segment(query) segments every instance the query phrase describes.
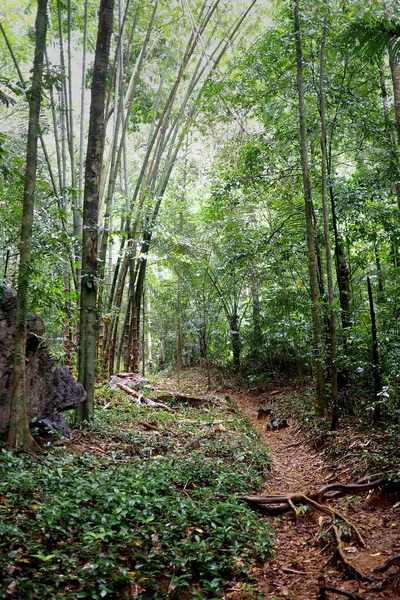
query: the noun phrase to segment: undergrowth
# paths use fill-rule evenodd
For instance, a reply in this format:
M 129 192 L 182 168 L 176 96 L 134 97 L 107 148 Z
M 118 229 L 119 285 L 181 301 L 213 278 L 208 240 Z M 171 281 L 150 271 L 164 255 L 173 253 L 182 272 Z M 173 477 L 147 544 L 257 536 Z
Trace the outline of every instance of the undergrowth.
M 43 463 L 36 463 L 24 454 L 16 456 L 3 447 L 0 455 L 0 597 L 24 599 L 127 598 L 222 598 L 224 585 L 228 582 L 249 582 L 250 567 L 267 556 L 271 549 L 269 524 L 237 499 L 237 495 L 257 491 L 269 464 L 268 457 L 256 434 L 247 421 L 230 412 L 227 403 L 222 401 L 205 410 L 183 407 L 173 414 L 135 406 L 113 393 L 109 410 L 98 409 L 94 423 L 76 432 L 76 440 L 70 444 L 49 443 Z
M 355 473 L 389 473 L 394 475 L 396 479 L 400 479 L 400 472 L 396 474 L 400 460 L 400 447 L 398 441 L 400 437 L 400 425 L 396 411 L 392 410 L 387 412 L 383 421 L 378 424 L 372 424 L 372 412 L 364 410 L 363 407 L 352 407 L 353 414 L 349 414 L 343 409 L 338 429 L 332 432 L 330 415 L 323 417 L 316 415 L 314 391 L 309 386 L 302 389 L 287 389 L 284 395 L 274 398 L 271 405 L 272 411 L 283 416 L 295 418 L 302 430 L 307 434 L 312 446 L 324 453 L 326 460 L 332 462 L 332 468 L 337 468 L 340 461 L 353 463 Z

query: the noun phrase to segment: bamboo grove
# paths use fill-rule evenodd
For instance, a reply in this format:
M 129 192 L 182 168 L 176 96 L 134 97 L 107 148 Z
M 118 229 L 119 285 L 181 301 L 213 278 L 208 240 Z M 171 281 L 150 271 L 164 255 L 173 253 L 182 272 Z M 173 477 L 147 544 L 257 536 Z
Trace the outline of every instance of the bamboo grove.
M 330 0 L 283 2 L 206 0 L 177 2 L 126 0 L 76 3 L 71 0 L 46 2 L 47 39 L 44 54 L 35 206 L 29 290 L 30 305 L 44 315 L 58 356 L 78 372 L 89 398 L 78 418 L 92 419 L 94 384 L 121 370 L 136 372 L 175 365 L 178 370 L 193 361 L 233 366 L 254 380 L 283 373 L 315 381 L 317 414 L 330 416 L 332 427 L 338 426 L 341 411 L 352 409 L 348 398 L 362 387 L 371 391 L 366 404 L 376 422 L 398 402 L 397 360 L 398 334 L 398 213 L 400 206 L 398 159 L 400 132 L 399 10 L 395 2 Z M 28 108 L 33 96 L 29 72 L 33 53 L 33 8 L 27 5 L 19 16 L 11 0 L 1 14 L 1 154 L 1 254 L 3 279 L 15 288 L 23 256 L 18 245 L 24 144 Z

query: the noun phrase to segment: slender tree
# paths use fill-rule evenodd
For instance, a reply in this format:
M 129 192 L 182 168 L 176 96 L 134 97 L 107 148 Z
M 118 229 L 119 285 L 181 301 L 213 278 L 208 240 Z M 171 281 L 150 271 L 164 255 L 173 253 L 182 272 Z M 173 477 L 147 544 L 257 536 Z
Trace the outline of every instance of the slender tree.
M 41 105 L 43 69 L 46 40 L 47 18 L 46 19 L 47 0 L 38 0 L 38 7 L 35 28 L 36 33 L 34 62 L 31 88 L 29 98 L 29 118 L 22 218 L 22 223 L 20 239 L 20 259 L 18 273 L 18 282 L 14 358 L 14 366 L 12 376 L 12 393 L 10 419 L 8 435 L 8 442 L 15 447 L 35 453 L 40 451 L 30 432 L 27 414 L 25 386 L 25 361 L 28 303 L 28 289 L 30 276 L 32 241 L 32 233 L 34 210 L 34 198 L 36 181 L 40 109 Z
M 324 239 L 326 258 L 326 264 L 328 291 L 329 323 L 329 350 L 331 383 L 332 405 L 332 429 L 337 429 L 339 419 L 338 406 L 338 385 L 336 355 L 336 326 L 334 306 L 334 294 L 333 279 L 332 256 L 330 240 L 329 214 L 327 197 L 328 187 L 327 133 L 326 110 L 325 75 L 325 51 L 328 27 L 327 23 L 329 7 L 329 2 L 326 0 L 325 5 L 326 13 L 323 28 L 323 32 L 320 51 L 320 74 L 319 85 L 321 128 L 321 174 L 322 200 L 324 231 Z
M 80 310 L 80 325 L 79 380 L 82 384 L 87 394 L 85 402 L 80 405 L 77 416 L 79 421 L 92 419 L 94 410 L 94 390 L 98 329 L 97 306 L 97 284 L 98 222 L 100 175 L 102 158 L 107 72 L 113 21 L 114 0 L 101 0 L 91 93 L 91 102 L 88 141 L 86 160 L 83 211 L 82 258 L 82 268 Z
M 316 375 L 317 383 L 316 406 L 318 413 L 323 414 L 325 410 L 325 391 L 323 371 L 323 365 L 321 355 L 321 327 L 318 303 L 319 296 L 316 257 L 314 242 L 313 209 L 307 147 L 306 115 L 304 85 L 303 80 L 303 57 L 300 28 L 299 0 L 296 0 L 294 4 L 294 21 L 296 45 L 297 79 L 297 84 L 299 107 L 300 143 L 301 160 L 303 179 L 303 189 L 305 205 L 306 232 L 310 286 L 311 291 L 313 336 L 315 350 L 318 354 L 316 358 Z

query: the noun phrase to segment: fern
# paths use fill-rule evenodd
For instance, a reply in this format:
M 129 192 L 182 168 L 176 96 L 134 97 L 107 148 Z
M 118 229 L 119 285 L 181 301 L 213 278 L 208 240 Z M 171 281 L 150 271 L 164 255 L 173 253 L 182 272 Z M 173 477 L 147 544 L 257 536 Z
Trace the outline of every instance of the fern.
M 361 22 L 355 23 L 351 23 L 343 37 L 343 42 L 356 53 L 361 55 L 367 59 L 373 60 L 380 59 L 385 51 L 389 51 L 392 57 L 398 61 L 400 58 L 400 24 L 390 24 L 384 21 L 373 24 L 369 24 Z

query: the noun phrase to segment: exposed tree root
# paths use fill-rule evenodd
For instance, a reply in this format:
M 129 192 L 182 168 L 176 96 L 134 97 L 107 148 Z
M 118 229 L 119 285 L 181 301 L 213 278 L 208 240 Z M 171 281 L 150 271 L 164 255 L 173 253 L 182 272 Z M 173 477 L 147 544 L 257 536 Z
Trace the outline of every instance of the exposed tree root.
M 348 591 L 333 587 L 324 585 L 320 588 L 319 593 L 317 600 L 327 600 L 328 597 L 327 594 L 329 592 L 349 598 L 351 600 L 363 600 L 360 596 L 354 593 L 348 592 Z
M 392 566 L 398 563 L 400 563 L 400 555 L 396 555 L 396 556 L 391 557 L 382 565 L 374 570 L 374 572 L 379 573 L 385 572 Z
M 27 450 L 21 447 L 16 447 L 13 445 L 3 440 L 0 440 L 0 443 L 6 446 L 11 448 L 16 452 L 21 452 L 27 455 L 35 462 L 46 465 L 47 463 L 41 459 L 40 459 L 38 455 Z M 40 451 L 41 455 L 44 451 L 39 445 Z
M 252 504 L 263 505 L 266 510 L 268 505 L 278 505 L 286 504 L 286 510 L 290 510 L 289 499 L 293 502 L 304 500 L 304 496 L 319 503 L 326 499 L 332 499 L 340 497 L 350 493 L 358 493 L 364 491 L 368 491 L 384 485 L 388 482 L 389 476 L 386 478 L 378 477 L 368 482 L 359 482 L 352 484 L 343 484 L 337 483 L 326 485 L 315 492 L 277 495 L 271 496 L 244 496 L 243 499 Z
M 356 493 L 374 489 L 388 484 L 390 480 L 390 474 L 386 477 L 376 477 L 369 481 L 362 480 L 356 483 L 347 485 L 338 483 L 326 485 L 317 491 L 309 494 L 299 493 L 270 496 L 244 496 L 243 499 L 264 512 L 271 513 L 293 511 L 297 520 L 298 512 L 294 503 L 301 503 L 306 504 L 312 508 L 330 516 L 332 520 L 332 528 L 336 544 L 334 555 L 341 561 L 347 571 L 354 577 L 359 580 L 370 583 L 377 582 L 363 573 L 346 557 L 337 521 L 342 521 L 347 524 L 356 536 L 360 544 L 365 548 L 365 542 L 357 527 L 338 511 L 322 503 L 323 499 L 332 499 L 349 493 Z M 319 599 L 327 598 L 327 593 L 332 592 L 353 599 L 360 598 L 356 594 L 323 585 L 321 589 Z M 374 572 L 384 572 L 392 565 L 400 562 L 400 556 L 394 556 Z
M 371 583 L 376 583 L 375 581 L 364 574 L 360 571 L 349 561 L 345 555 L 343 548 L 343 544 L 340 535 L 338 527 L 333 523 L 333 529 L 335 537 L 337 544 L 336 553 L 348 571 L 357 579 Z
M 349 521 L 338 511 L 328 506 L 319 503 L 304 494 L 299 493 L 285 496 L 273 496 L 269 497 L 263 496 L 247 496 L 242 498 L 251 504 L 260 505 L 264 511 L 269 512 L 269 504 L 272 504 L 272 509 L 277 508 L 283 512 L 283 502 L 287 502 L 286 510 L 290 509 L 297 513 L 294 503 L 297 502 L 302 502 L 309 505 L 318 510 L 328 515 L 333 519 L 338 518 L 345 522 L 355 533 L 361 545 L 365 548 L 365 542 L 357 527 Z M 279 506 L 275 506 L 277 502 Z

